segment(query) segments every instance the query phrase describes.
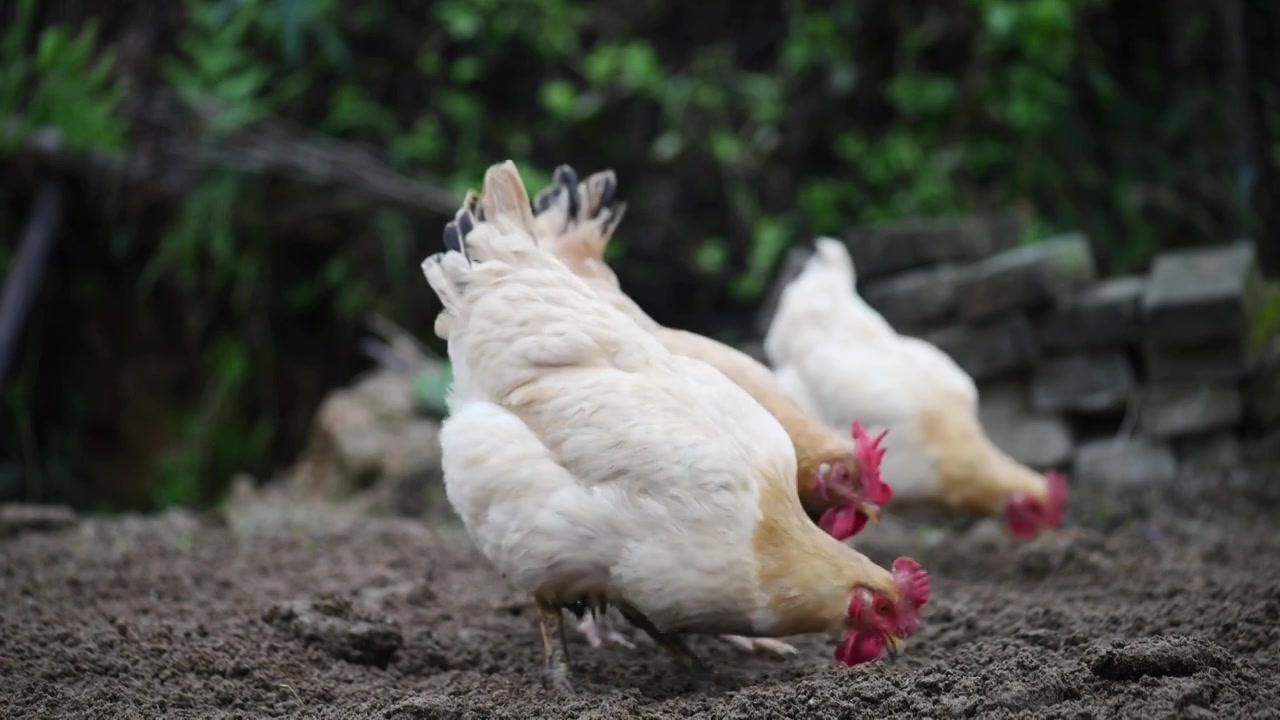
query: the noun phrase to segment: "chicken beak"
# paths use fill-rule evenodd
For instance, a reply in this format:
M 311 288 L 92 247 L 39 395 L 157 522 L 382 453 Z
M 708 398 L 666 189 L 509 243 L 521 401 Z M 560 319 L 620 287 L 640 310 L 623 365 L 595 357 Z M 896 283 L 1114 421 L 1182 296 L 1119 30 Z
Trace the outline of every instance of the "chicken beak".
M 894 635 L 885 633 L 884 637 L 884 646 L 886 653 L 886 659 L 889 664 L 893 664 L 897 659 L 902 650 L 903 644 L 902 639 Z
M 867 502 L 859 503 L 859 510 L 870 522 L 878 524 L 880 522 L 881 512 L 879 505 Z

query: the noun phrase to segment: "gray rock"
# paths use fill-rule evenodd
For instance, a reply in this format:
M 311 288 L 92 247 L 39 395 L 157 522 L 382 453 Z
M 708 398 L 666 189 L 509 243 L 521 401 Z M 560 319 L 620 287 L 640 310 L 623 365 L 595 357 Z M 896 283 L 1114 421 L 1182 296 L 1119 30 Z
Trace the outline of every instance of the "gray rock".
M 782 293 L 795 277 L 799 275 L 808 259 L 812 254 L 811 247 L 792 247 L 786 255 L 767 293 L 762 299 L 756 315 L 755 324 L 756 334 L 762 337 L 767 335 L 770 326 Z M 859 273 L 862 267 L 858 266 Z
M 1210 469 L 1230 468 L 1240 464 L 1243 456 L 1241 443 L 1234 433 L 1227 431 L 1221 431 L 1213 433 L 1178 439 L 1176 445 L 1179 455 L 1185 463 L 1199 468 Z
M 1015 313 L 1005 317 L 969 326 L 956 326 L 924 334 L 921 338 L 934 344 L 951 357 L 977 382 L 1028 367 L 1038 357 L 1038 349 L 1033 331 L 1024 314 Z
M 77 513 L 70 507 L 62 505 L 44 505 L 20 503 L 0 503 L 0 538 L 10 538 L 26 533 L 55 532 L 75 525 L 78 520 Z
M 1280 337 L 1272 340 L 1263 352 L 1247 384 L 1247 408 L 1249 416 L 1253 421 L 1265 427 L 1280 427 Z
M 1064 467 L 1070 460 L 1074 446 L 1070 428 L 1061 418 L 1031 415 L 1021 415 L 1005 420 L 980 413 L 983 420 L 983 426 L 992 442 L 1016 460 L 1038 470 Z
M 423 417 L 414 411 L 413 375 L 387 370 L 377 370 L 364 376 L 352 386 L 335 390 L 324 399 L 315 417 L 307 448 L 288 472 L 288 484 L 308 495 L 332 498 L 346 498 L 376 486 L 391 499 L 407 493 L 416 495 L 416 487 L 438 470 L 440 457 L 437 421 Z M 422 498 L 393 501 L 399 509 L 423 505 Z
M 1142 276 L 1122 276 L 1105 280 L 1069 298 L 1044 317 L 1040 324 L 1039 335 L 1041 345 L 1047 350 L 1070 350 L 1117 347 L 1135 342 L 1139 337 L 1141 299 L 1145 290 L 1146 278 Z
M 1242 450 L 1243 458 L 1246 462 L 1269 468 L 1280 466 L 1280 428 L 1271 431 L 1259 438 L 1254 439 L 1245 444 Z
M 1024 414 L 1029 410 L 1027 384 L 1019 379 L 1006 378 L 997 380 L 983 382 L 979 387 L 980 404 L 982 417 L 1013 418 Z
M 436 421 L 424 418 L 410 421 L 388 438 L 377 488 L 380 492 L 378 509 L 389 514 L 408 517 L 418 517 L 424 515 L 428 509 L 432 489 L 442 486 L 442 453 L 439 436 L 441 427 Z
M 1143 300 L 1145 332 L 1148 340 L 1158 345 L 1193 345 L 1219 339 L 1241 338 L 1246 335 L 1250 316 L 1260 298 L 1261 286 L 1254 245 L 1246 241 L 1220 246 L 1166 253 L 1156 259 Z
M 381 370 L 376 370 L 361 377 L 350 390 L 360 402 L 366 406 L 375 418 L 381 421 L 398 421 L 411 417 L 414 413 L 412 377 L 406 374 Z
M 1114 438 L 1089 442 L 1081 446 L 1075 456 L 1072 477 L 1073 482 L 1096 485 L 1103 488 L 1120 489 L 1137 489 L 1171 483 L 1177 478 L 1178 463 L 1173 451 L 1165 444 L 1141 438 Z
M 1152 383 L 1142 394 L 1141 423 L 1144 434 L 1156 438 L 1171 438 L 1198 434 L 1233 426 L 1241 420 L 1243 413 L 1243 402 L 1240 391 L 1233 386 L 1198 383 Z
M 1067 424 L 1060 417 L 1035 414 L 1026 406 L 1025 393 L 1020 384 L 1003 383 L 997 386 L 988 386 L 980 389 L 979 418 L 990 440 L 1016 460 L 1037 469 L 1060 468 L 1069 462 L 1073 449 L 1073 437 Z
M 372 484 L 378 476 L 388 436 L 381 426 L 373 410 L 354 393 L 348 390 L 340 390 L 331 394 L 323 401 L 315 419 L 311 445 L 313 457 L 324 456 L 324 470 L 313 475 L 314 487 L 331 497 L 341 497 Z
M 1093 279 L 1096 271 L 1092 252 L 1086 237 L 1078 232 L 1048 239 L 1035 244 L 1011 249 L 963 269 L 956 287 L 956 312 L 963 319 L 980 319 L 1016 309 L 1032 308 L 1084 285 Z
M 958 269 L 950 265 L 942 265 L 936 267 L 910 271 L 884 280 L 870 283 L 860 292 L 864 300 L 883 315 L 888 322 L 899 330 L 924 328 L 948 318 L 952 312 L 958 276 Z
M 1128 640 L 1110 640 L 1087 648 L 1084 659 L 1091 673 L 1096 677 L 1115 682 L 1133 682 L 1145 678 L 1189 677 L 1214 670 L 1227 674 L 1233 672 L 1237 665 L 1230 651 L 1207 639 L 1191 636 L 1170 635 Z
M 944 220 L 909 219 L 877 227 L 855 229 L 845 239 L 857 264 L 860 278 L 882 277 L 894 273 L 949 261 L 964 261 L 978 259 L 1017 245 L 1022 232 L 1023 214 L 1015 209 L 986 215 L 950 221 Z
M 1144 346 L 1144 357 L 1148 378 L 1154 381 L 1183 381 L 1232 382 L 1242 379 L 1248 372 L 1250 363 L 1244 337 L 1210 342 L 1193 346 L 1158 346 L 1148 342 Z
M 318 646 L 333 656 L 357 664 L 385 667 L 403 644 L 403 635 L 396 621 L 388 617 L 372 614 L 357 608 L 347 599 L 332 595 L 323 595 L 316 598 L 278 603 L 267 609 L 263 616 L 264 621 L 310 645 Z
M 1036 368 L 1031 383 L 1031 407 L 1037 411 L 1050 413 L 1069 412 L 1089 413 L 1113 410 L 1125 407 L 1135 387 L 1134 373 L 1124 352 L 1106 352 L 1108 353 L 1071 355 L 1046 361 Z

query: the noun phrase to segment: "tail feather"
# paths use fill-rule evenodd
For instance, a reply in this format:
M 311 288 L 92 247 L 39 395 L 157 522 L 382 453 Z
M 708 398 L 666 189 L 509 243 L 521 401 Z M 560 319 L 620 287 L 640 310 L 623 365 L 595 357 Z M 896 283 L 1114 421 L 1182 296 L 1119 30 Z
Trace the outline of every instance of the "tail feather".
M 570 230 L 578 215 L 580 204 L 577 173 L 569 165 L 559 165 L 553 173 L 553 183 L 538 194 L 532 203 L 539 239 L 553 239 Z
M 481 220 L 495 224 L 498 230 L 505 234 L 520 234 L 534 238 L 537 232 L 529 196 L 515 164 L 508 160 L 502 163 L 491 166 L 485 173 L 483 193 L 479 197 L 479 216 Z
M 539 240 L 549 242 L 567 230 L 569 222 L 568 208 L 570 195 L 561 186 L 551 186 L 542 192 L 535 201 L 535 224 Z
M 604 170 L 591 175 L 582 184 L 580 188 L 580 194 L 585 200 L 580 221 L 585 222 L 598 216 L 612 205 L 616 193 L 617 185 L 616 173 L 612 170 Z
M 557 264 L 553 257 L 539 250 L 535 237 L 536 229 L 529 197 L 515 164 L 509 160 L 489 167 L 482 192 L 469 191 L 453 220 L 446 224 L 443 233 L 444 250 L 426 259 L 422 266 L 426 278 L 444 306 L 434 325 L 437 336 L 447 340 L 460 322 L 465 323 L 466 293 L 469 285 L 477 281 L 484 283 L 519 266 Z
M 532 203 L 539 238 L 555 248 L 557 256 L 564 260 L 603 260 L 607 245 L 626 212 L 626 204 L 617 200 L 617 178 L 614 170 L 604 170 L 593 174 L 579 183 L 577 171 L 567 165 L 561 165 L 555 169 L 553 184 L 542 191 Z
M 574 169 L 567 165 L 562 165 L 556 168 L 554 175 L 554 181 L 556 185 L 564 189 L 568 203 L 566 210 L 567 218 L 572 219 L 578 217 L 580 205 L 580 197 L 578 193 L 578 175 Z
M 582 209 L 578 223 L 571 231 L 566 233 L 563 240 L 566 245 L 575 245 L 582 258 L 603 261 L 608 244 L 626 212 L 627 204 L 616 200 L 617 184 L 616 174 L 611 170 L 605 170 L 592 175 L 578 187 L 583 200 Z
M 437 253 L 427 258 L 422 264 L 423 271 L 429 284 L 441 301 L 443 309 L 435 321 L 434 328 L 437 337 L 445 340 L 449 339 L 457 323 L 464 313 L 465 305 L 464 297 L 467 283 L 465 269 L 469 266 L 469 262 L 461 252 L 450 251 Z

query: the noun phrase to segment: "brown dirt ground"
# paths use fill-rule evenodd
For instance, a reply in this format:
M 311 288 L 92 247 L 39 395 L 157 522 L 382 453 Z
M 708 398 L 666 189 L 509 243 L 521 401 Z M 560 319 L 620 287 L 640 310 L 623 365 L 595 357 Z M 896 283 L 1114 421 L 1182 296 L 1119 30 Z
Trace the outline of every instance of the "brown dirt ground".
M 539 684 L 540 649 L 532 611 L 487 568 L 456 529 L 403 519 L 373 518 L 330 506 L 258 501 L 218 514 L 92 519 L 0 533 L 0 717 L 314 717 L 434 718 L 815 717 L 1280 717 L 1280 541 L 1274 533 L 1280 478 L 1238 474 L 1190 478 L 1180 486 L 1121 499 L 1076 487 L 1068 528 L 1030 543 L 1010 541 L 989 524 L 908 532 L 888 520 L 861 544 L 877 560 L 910 551 L 931 571 L 934 588 L 923 629 L 898 662 L 848 670 L 833 668 L 825 639 L 799 638 L 800 656 L 784 659 L 747 656 L 711 638 L 692 643 L 716 670 L 714 683 L 697 687 L 654 647 L 589 649 L 578 639 L 573 646 L 578 695 L 564 699 Z

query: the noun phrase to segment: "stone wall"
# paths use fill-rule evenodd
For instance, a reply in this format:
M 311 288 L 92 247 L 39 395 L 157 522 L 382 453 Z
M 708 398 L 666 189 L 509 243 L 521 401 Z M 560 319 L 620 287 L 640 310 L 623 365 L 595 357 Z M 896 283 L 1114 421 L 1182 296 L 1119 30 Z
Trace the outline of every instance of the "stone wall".
M 1280 446 L 1280 339 L 1264 336 L 1260 315 L 1273 291 L 1263 284 L 1252 243 L 1246 241 L 1162 254 L 1146 274 L 1101 278 L 1088 238 L 1073 232 L 1031 245 L 1020 245 L 1021 225 L 1017 214 L 1006 213 L 949 223 L 916 221 L 851 233 L 846 239 L 857 266 L 859 293 L 901 332 L 929 340 L 954 358 L 979 384 L 983 422 L 995 442 L 1020 460 L 1039 469 L 1066 469 L 1079 476 L 1116 483 L 1145 484 L 1175 475 L 1182 464 L 1235 465 L 1255 453 L 1274 455 Z M 791 254 L 759 318 L 762 333 L 781 287 L 795 274 L 807 251 Z

